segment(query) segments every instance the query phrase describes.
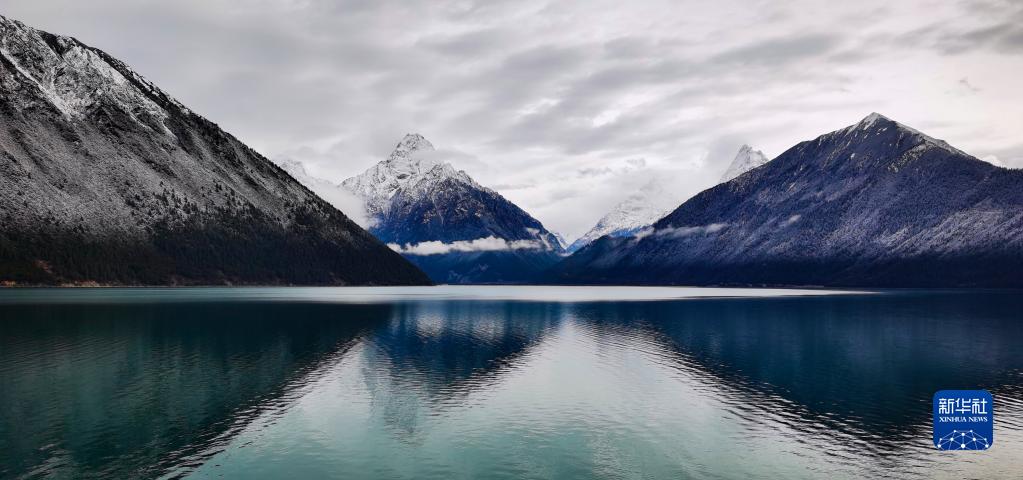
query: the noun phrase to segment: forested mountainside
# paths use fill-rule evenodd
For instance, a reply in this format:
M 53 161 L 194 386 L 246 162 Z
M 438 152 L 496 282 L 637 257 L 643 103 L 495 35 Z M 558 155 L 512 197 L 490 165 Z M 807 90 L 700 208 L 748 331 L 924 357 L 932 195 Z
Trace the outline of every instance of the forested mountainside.
M 0 281 L 7 285 L 38 284 L 183 285 L 206 284 L 425 284 L 430 282 L 423 273 L 252 149 L 177 101 L 108 54 L 68 37 L 57 36 L 0 16 Z
M 798 144 L 766 164 L 698 194 L 649 228 L 623 238 L 604 237 L 553 267 L 547 281 L 559 283 L 666 284 L 717 285 L 806 285 L 879 287 L 950 286 L 1020 287 L 1023 279 L 1023 171 L 998 167 L 977 159 L 945 143 L 877 114 L 872 114 L 859 123 Z

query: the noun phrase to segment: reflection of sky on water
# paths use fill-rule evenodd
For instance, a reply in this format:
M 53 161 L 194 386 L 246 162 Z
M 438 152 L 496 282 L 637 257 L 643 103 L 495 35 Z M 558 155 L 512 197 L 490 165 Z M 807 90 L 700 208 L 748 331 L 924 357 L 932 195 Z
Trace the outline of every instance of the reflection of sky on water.
M 182 411 L 198 424 L 192 429 L 162 431 L 162 419 L 135 435 L 189 441 L 166 449 L 159 464 L 183 475 L 208 458 L 195 475 L 398 478 L 449 477 L 628 477 L 640 472 L 657 477 L 771 477 L 862 477 L 1005 476 L 1023 468 L 1023 459 L 1014 454 L 1023 444 L 1023 341 L 1018 315 L 1023 298 L 1010 293 L 902 293 L 884 295 L 582 303 L 474 300 L 405 301 L 385 306 L 270 302 L 256 307 L 177 306 L 168 310 L 126 306 L 82 309 L 78 319 L 66 310 L 45 314 L 63 319 L 61 326 L 33 333 L 20 324 L 0 326 L 5 345 L 22 345 L 0 353 L 6 378 L 18 378 L 32 349 L 68 370 L 105 378 L 120 370 L 132 345 L 156 344 L 128 378 L 129 392 L 141 398 L 162 394 L 155 411 Z M 942 388 L 988 388 L 996 397 L 995 447 L 978 455 L 962 456 L 933 450 L 930 428 L 931 394 Z M 87 396 L 117 398 L 126 395 L 121 386 L 92 381 Z M 131 414 L 107 410 L 113 435 L 130 430 Z M 87 418 L 68 414 L 65 406 L 40 417 L 40 425 Z M 141 311 L 156 312 L 145 328 L 125 328 L 124 318 L 138 318 Z M 43 395 L 46 387 L 21 388 L 19 396 Z M 67 378 L 42 368 L 43 376 L 66 386 Z M 61 348 L 77 353 L 74 361 L 59 363 Z M 101 457 L 89 459 L 95 468 L 119 461 Z M 75 455 L 89 457 L 81 445 L 64 445 Z M 234 318 L 215 328 L 211 318 Z M 77 431 L 99 428 L 95 423 L 78 425 Z M 15 307 L 6 306 L 0 312 L 11 318 Z M 8 435 L 8 446 L 24 447 Z M 206 319 L 173 323 L 172 318 Z M 104 358 L 123 358 L 109 365 Z
M 644 472 L 662 476 L 681 475 L 739 477 L 747 475 L 929 477 L 947 473 L 1003 475 L 1021 466 L 1010 448 L 1020 444 L 1020 331 L 1013 316 L 1020 300 L 1005 294 L 898 295 L 859 297 L 557 304 L 510 302 L 435 302 L 399 307 L 391 321 L 370 333 L 357 351 L 325 378 L 343 378 L 343 397 L 361 406 L 359 416 L 328 405 L 312 391 L 309 412 L 327 408 L 339 417 L 358 418 L 362 445 L 348 439 L 310 455 L 326 469 L 309 468 L 312 474 L 370 465 L 383 477 L 401 477 L 421 466 L 441 477 L 455 475 L 590 477 Z M 997 435 L 1005 450 L 974 459 L 937 456 L 930 443 L 930 397 L 948 384 L 967 383 L 995 391 L 1003 418 Z M 977 361 L 966 351 L 950 351 L 969 337 L 968 346 L 988 345 L 988 358 Z M 285 454 L 270 462 L 294 467 Z M 290 431 L 280 437 L 302 437 L 302 432 Z M 361 462 L 336 460 L 360 456 Z

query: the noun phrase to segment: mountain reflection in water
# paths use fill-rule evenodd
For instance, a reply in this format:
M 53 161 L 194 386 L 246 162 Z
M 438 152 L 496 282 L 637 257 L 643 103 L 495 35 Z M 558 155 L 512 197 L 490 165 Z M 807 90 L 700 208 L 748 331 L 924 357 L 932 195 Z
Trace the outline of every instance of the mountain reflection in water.
M 6 387 L 0 394 L 0 475 L 258 477 L 413 478 L 773 477 L 1008 477 L 1023 469 L 1023 424 L 1023 330 L 1018 319 L 1023 300 L 1017 293 L 947 291 L 832 296 L 585 302 L 414 298 L 355 304 L 303 301 L 146 302 L 76 305 L 0 304 L 0 379 Z M 945 388 L 986 388 L 995 395 L 995 441 L 991 450 L 969 454 L 936 451 L 931 444 L 931 395 Z

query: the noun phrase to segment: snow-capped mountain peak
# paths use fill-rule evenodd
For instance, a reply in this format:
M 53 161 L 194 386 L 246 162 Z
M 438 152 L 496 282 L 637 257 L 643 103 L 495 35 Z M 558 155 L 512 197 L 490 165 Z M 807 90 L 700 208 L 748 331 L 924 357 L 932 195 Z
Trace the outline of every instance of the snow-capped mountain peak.
M 341 186 L 361 198 L 365 204 L 365 212 L 370 218 L 382 217 L 388 213 L 393 198 L 401 192 L 403 196 L 423 197 L 438 189 L 442 182 L 451 181 L 469 186 L 474 189 L 493 192 L 477 183 L 463 171 L 444 161 L 430 142 L 420 134 L 411 133 L 405 135 L 388 157 L 364 172 L 342 182 Z
M 471 181 L 465 173 L 456 170 L 449 164 L 436 159 L 434 146 L 422 135 L 415 133 L 405 135 L 388 157 L 361 174 L 350 178 L 342 182 L 342 186 L 364 199 L 368 215 L 379 216 L 386 212 L 390 200 L 399 189 L 409 185 L 414 185 L 427 178 L 454 178 Z
M 890 121 L 887 117 L 876 112 L 873 112 L 856 124 L 856 127 L 861 129 L 870 127 L 879 120 Z
M 505 282 L 521 282 L 531 278 L 560 259 L 561 244 L 540 222 L 496 192 L 477 183 L 463 171 L 457 169 L 421 135 L 410 134 L 405 136 L 388 157 L 362 173 L 343 182 L 341 186 L 359 196 L 374 224 L 369 229 L 379 239 L 410 259 L 439 283 Z
M 426 173 L 440 163 L 428 154 L 435 151 L 434 146 L 422 135 L 415 133 L 405 134 L 402 140 L 398 143 L 387 159 L 379 163 L 372 168 L 374 182 L 388 184 L 397 186 L 401 181 L 413 176 Z M 386 188 L 388 196 L 393 193 L 393 189 Z
M 879 113 L 873 112 L 858 123 L 834 133 L 842 134 L 865 135 L 872 133 L 877 135 L 889 128 L 896 128 L 918 138 L 925 144 L 938 147 L 952 153 L 966 155 L 970 155 L 952 146 L 943 140 L 932 137 L 904 124 L 893 120 Z
M 607 235 L 615 237 L 628 236 L 657 221 L 672 211 L 681 201 L 677 196 L 663 181 L 653 180 L 612 208 L 592 229 L 576 240 L 567 248 L 567 252 L 573 252 L 601 237 Z
M 416 133 L 410 133 L 405 135 L 401 141 L 397 145 L 386 161 L 392 161 L 403 160 L 410 161 L 414 153 L 422 151 L 434 151 L 435 147 L 423 135 Z
M 760 150 L 754 150 L 751 146 L 744 144 L 740 148 L 732 162 L 720 180 L 720 183 L 725 183 L 747 172 L 768 162 L 769 160 Z

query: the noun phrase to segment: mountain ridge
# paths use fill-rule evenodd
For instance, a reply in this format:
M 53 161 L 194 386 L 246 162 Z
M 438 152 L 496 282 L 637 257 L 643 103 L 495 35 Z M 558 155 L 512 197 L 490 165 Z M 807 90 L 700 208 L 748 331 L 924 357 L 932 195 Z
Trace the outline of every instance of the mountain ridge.
M 551 271 L 550 281 L 573 283 L 739 285 L 806 285 L 851 287 L 1020 286 L 1023 282 L 1019 272 L 1023 259 L 1023 172 L 997 167 L 970 156 L 945 143 L 877 114 L 872 114 L 855 124 L 798 144 L 761 167 L 697 194 L 647 230 L 627 239 L 603 239 L 569 257 Z
M 9 284 L 197 285 L 202 284 L 426 284 L 424 275 L 272 163 L 210 121 L 190 110 L 109 54 L 72 38 L 49 34 L 0 15 L 0 181 L 0 281 Z

